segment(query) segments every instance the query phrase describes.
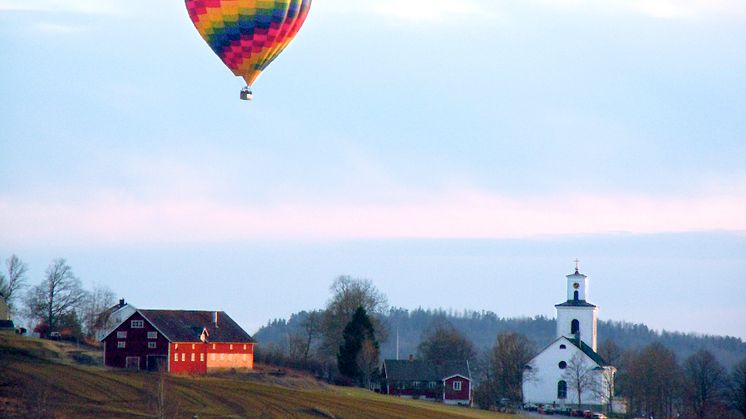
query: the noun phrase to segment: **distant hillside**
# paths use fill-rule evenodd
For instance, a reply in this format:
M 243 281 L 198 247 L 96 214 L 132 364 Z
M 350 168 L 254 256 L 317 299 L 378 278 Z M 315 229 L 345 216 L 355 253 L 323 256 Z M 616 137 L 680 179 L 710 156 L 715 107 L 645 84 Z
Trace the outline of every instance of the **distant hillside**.
M 471 409 L 446 406 L 436 403 L 400 399 L 376 394 L 365 390 L 324 385 L 312 379 L 301 377 L 276 377 L 272 374 L 260 371 L 249 374 L 227 374 L 223 376 L 192 377 L 163 375 L 163 382 L 157 373 L 131 372 L 77 364 L 97 357 L 93 354 L 78 350 L 75 346 L 31 338 L 0 334 L 0 418 L 48 417 L 105 418 L 156 417 L 157 412 L 163 412 L 163 417 L 178 417 L 223 418 L 227 417 L 258 418 L 290 417 L 299 418 L 340 418 L 345 417 L 368 418 L 508 418 L 493 413 Z M 159 393 L 165 394 L 159 411 Z M 163 392 L 158 391 L 161 381 Z
M 540 349 L 547 345 L 555 338 L 556 330 L 555 320 L 542 316 L 531 318 L 502 318 L 491 312 L 473 312 L 455 313 L 442 310 L 410 310 L 394 308 L 383 318 L 389 329 L 389 339 L 381 345 L 382 357 L 393 359 L 396 355 L 396 338 L 398 329 L 399 341 L 399 356 L 404 357 L 415 353 L 423 331 L 437 318 L 445 318 L 467 337 L 481 350 L 486 350 L 493 345 L 497 334 L 508 331 L 515 331 L 525 335 Z M 681 360 L 701 349 L 710 350 L 724 366 L 729 369 L 739 361 L 746 358 L 746 344 L 740 338 L 653 331 L 645 325 L 611 321 L 598 321 L 599 344 L 607 339 L 612 339 L 623 349 L 637 349 L 657 341 L 674 351 Z M 306 311 L 292 315 L 288 320 L 280 319 L 271 321 L 254 335 L 260 345 L 272 343 L 279 346 L 285 345 L 291 335 L 303 333 L 300 325 L 307 315 Z

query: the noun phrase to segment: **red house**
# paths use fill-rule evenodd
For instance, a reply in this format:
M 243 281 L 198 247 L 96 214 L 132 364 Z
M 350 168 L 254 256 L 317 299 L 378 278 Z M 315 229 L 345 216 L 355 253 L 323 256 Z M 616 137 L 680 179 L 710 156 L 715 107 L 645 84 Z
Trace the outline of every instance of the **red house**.
M 104 364 L 111 367 L 155 371 L 163 368 L 172 373 L 205 373 L 209 371 L 225 369 L 252 369 L 254 361 L 254 340 L 224 312 L 161 310 L 138 310 L 102 339 L 104 346 Z
M 381 392 L 385 394 L 408 398 L 416 398 L 430 400 L 437 400 L 447 404 L 471 405 L 472 399 L 472 380 L 468 361 L 449 361 L 437 363 L 411 359 L 409 360 L 384 360 L 382 371 Z

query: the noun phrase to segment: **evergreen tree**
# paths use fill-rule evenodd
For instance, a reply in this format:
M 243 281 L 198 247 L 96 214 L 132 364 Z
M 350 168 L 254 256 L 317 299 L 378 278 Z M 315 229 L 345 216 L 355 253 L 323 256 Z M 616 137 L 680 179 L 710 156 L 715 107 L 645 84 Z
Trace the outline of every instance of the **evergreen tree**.
M 343 343 L 340 347 L 337 357 L 339 371 L 344 376 L 351 379 L 360 384 L 364 374 L 364 372 L 359 362 L 361 351 L 366 340 L 372 343 L 377 353 L 378 345 L 375 336 L 375 331 L 365 309 L 360 305 L 355 312 L 351 320 L 345 327 L 343 331 Z

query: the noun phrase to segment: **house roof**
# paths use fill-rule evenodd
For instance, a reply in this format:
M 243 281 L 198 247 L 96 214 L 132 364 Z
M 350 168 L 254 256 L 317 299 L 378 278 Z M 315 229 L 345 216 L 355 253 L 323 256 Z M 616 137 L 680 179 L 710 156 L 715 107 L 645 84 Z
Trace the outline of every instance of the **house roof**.
M 384 360 L 384 368 L 387 380 L 398 381 L 440 381 L 446 378 L 458 375 L 470 379 L 471 377 L 468 361 L 447 361 L 439 363 L 417 360 Z
M 151 323 L 171 342 L 200 342 L 200 334 L 206 328 L 209 334 L 208 342 L 217 342 L 247 343 L 254 342 L 253 338 L 240 327 L 232 318 L 222 311 L 217 312 L 218 318 L 218 326 L 214 324 L 215 311 L 150 310 L 137 310 L 141 315 Z
M 0 320 L 0 329 L 15 329 L 15 326 L 13 321 L 11 320 Z
M 560 304 L 555 305 L 555 307 L 564 307 L 568 306 L 583 307 L 596 307 L 596 306 L 583 300 L 569 300 L 565 302 Z

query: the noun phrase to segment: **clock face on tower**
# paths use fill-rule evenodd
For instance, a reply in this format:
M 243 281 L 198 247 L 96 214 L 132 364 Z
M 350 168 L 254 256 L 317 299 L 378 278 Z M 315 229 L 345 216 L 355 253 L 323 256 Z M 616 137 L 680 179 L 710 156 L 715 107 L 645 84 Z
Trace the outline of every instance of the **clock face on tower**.
M 579 283 L 574 283 L 573 286 L 574 289 L 578 289 L 580 287 Z

